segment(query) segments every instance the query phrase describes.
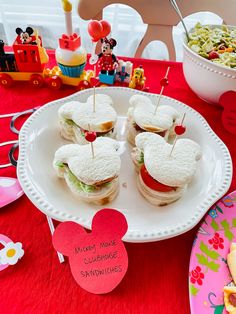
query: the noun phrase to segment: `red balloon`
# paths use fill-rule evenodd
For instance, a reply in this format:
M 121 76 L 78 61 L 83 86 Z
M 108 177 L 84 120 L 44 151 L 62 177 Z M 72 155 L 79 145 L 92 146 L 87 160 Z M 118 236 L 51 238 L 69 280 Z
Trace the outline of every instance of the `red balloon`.
M 111 31 L 111 26 L 107 21 L 103 20 L 100 21 L 100 22 L 102 26 L 103 29 L 101 34 L 101 38 L 103 38 L 109 35 Z
M 96 20 L 91 20 L 93 21 L 89 22 L 88 27 L 88 32 L 91 37 L 95 39 L 98 38 L 98 40 L 103 37 L 101 37 L 102 30 L 103 32 L 103 27 L 101 23 L 100 22 Z
M 95 37 L 97 38 L 91 37 L 92 42 L 96 42 L 95 43 L 99 41 L 100 39 L 100 37 L 98 38 L 99 37 Z

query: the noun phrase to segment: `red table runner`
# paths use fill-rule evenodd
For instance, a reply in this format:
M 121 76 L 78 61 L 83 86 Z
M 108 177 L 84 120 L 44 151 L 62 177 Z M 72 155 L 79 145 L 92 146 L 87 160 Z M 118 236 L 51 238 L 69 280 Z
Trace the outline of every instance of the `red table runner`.
M 198 226 L 183 235 L 167 240 L 153 243 L 137 244 L 125 243 L 129 259 L 129 267 L 126 275 L 122 282 L 112 293 L 105 295 L 93 295 L 85 291 L 78 286 L 71 275 L 68 262 L 59 265 L 58 258 L 51 242 L 51 236 L 45 215 L 38 210 L 25 195 L 18 200 L 0 210 L 0 233 L 8 236 L 15 242 L 22 242 L 25 253 L 22 259 L 14 266 L 9 267 L 0 273 L 0 313 L 9 314 L 18 313 L 87 313 L 126 313 L 153 313 L 168 314 L 179 313 L 183 314 L 190 313 L 188 291 L 188 273 L 189 261 L 193 239 L 197 231 Z M 228 147 L 234 161 L 236 157 L 236 146 L 232 135 L 225 130 L 221 122 L 222 108 L 205 103 L 188 88 L 184 78 L 181 63 L 133 59 L 134 67 L 142 64 L 147 78 L 146 85 L 150 87 L 150 92 L 160 92 L 159 80 L 164 76 L 167 66 L 171 66 L 169 75 L 170 85 L 165 89 L 164 94 L 180 100 L 198 111 L 208 122 L 210 126 Z M 27 83 L 17 82 L 13 88 L 6 90 L 0 87 L 0 114 L 20 111 L 43 105 L 50 101 L 70 95 L 76 91 L 75 87 L 63 86 L 61 90 L 53 91 L 45 86 L 37 90 L 30 87 Z M 0 143 L 9 140 L 13 140 L 18 137 L 9 130 L 10 119 L 1 119 L 0 130 Z M 0 176 L 16 177 L 16 170 L 12 167 L 0 170 Z M 7 157 L 9 147 L 1 148 L 0 163 L 8 162 Z M 234 177 L 229 191 L 236 189 L 236 177 Z M 54 53 L 50 52 L 51 66 L 55 64 Z

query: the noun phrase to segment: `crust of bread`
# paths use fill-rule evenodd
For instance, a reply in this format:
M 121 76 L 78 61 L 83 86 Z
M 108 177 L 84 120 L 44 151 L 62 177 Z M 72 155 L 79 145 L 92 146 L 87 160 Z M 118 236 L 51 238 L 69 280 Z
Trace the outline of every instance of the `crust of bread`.
M 135 138 L 140 132 L 135 129 L 133 125 L 131 120 L 128 120 L 127 125 L 127 139 L 129 143 L 133 146 L 135 146 Z
M 80 128 L 74 124 L 75 125 L 70 125 L 70 124 L 65 121 L 67 120 L 60 119 L 59 121 L 60 129 L 60 133 L 62 137 L 68 140 L 78 144 L 83 145 L 88 144 L 88 142 L 85 138 L 83 134 L 81 132 Z M 103 133 L 105 134 L 100 136 L 108 137 L 114 139 L 115 139 L 117 134 L 116 127 L 112 130 L 114 131 L 110 131 L 107 133 Z
M 135 167 L 136 172 L 139 173 L 140 170 L 143 164 L 144 163 L 139 163 L 137 159 L 138 154 L 139 156 L 139 151 L 137 147 L 134 147 L 131 152 L 131 158 L 133 163 Z
M 136 145 L 140 150 L 144 152 L 144 161 L 146 169 L 152 177 L 161 183 L 169 186 L 180 187 L 191 182 L 195 174 L 197 167 L 197 162 L 201 157 L 201 148 L 197 143 L 189 139 L 177 139 L 175 147 L 171 154 L 172 145 L 168 143 L 160 136 L 156 134 L 148 132 L 143 133 L 138 135 L 135 140 Z
M 107 132 L 114 128 L 117 120 L 117 114 L 112 106 L 113 102 L 111 98 L 107 95 L 103 94 L 95 94 L 95 112 L 93 112 L 93 95 L 88 98 L 86 103 L 75 101 L 69 102 L 60 107 L 59 112 L 58 110 L 59 119 L 64 119 L 62 120 L 68 119 L 73 121 L 77 125 L 83 129 L 87 131 L 89 124 L 91 131 L 102 132 Z
M 133 110 L 129 110 L 129 115 L 132 116 L 136 124 L 146 131 L 155 132 L 161 132 L 167 130 L 171 128 L 174 122 L 179 116 L 178 112 L 173 107 L 166 105 L 160 105 L 158 106 L 156 114 L 154 114 L 155 110 L 155 104 L 153 104 L 149 97 L 142 95 L 133 95 L 129 101 L 132 107 L 133 105 Z
M 166 205 L 174 202 L 181 198 L 186 188 L 186 186 L 180 187 L 175 190 L 177 191 L 165 192 L 161 192 L 155 191 L 146 186 L 142 179 L 140 173 L 137 177 L 137 186 L 139 191 L 144 198 L 150 203 L 157 206 L 164 206 Z
M 87 203 L 90 203 L 96 205 L 104 205 L 108 203 L 109 203 L 116 198 L 119 192 L 119 179 L 117 178 L 110 182 L 110 185 L 107 187 L 105 187 L 100 190 L 96 192 L 91 192 L 87 193 L 82 191 L 78 191 L 68 178 L 68 177 L 65 171 L 64 176 L 65 180 L 70 190 L 78 197 L 83 201 Z
M 86 145 L 71 144 L 65 145 L 61 147 L 56 151 L 53 163 L 55 169 L 58 173 L 58 168 L 57 163 L 63 163 L 67 164 L 72 173 L 81 181 L 88 185 L 93 185 L 111 178 L 118 176 L 120 171 L 121 162 L 119 154 L 117 151 L 119 147 L 119 143 L 116 141 L 109 138 L 103 137 L 99 137 L 93 142 L 94 150 L 94 157 L 93 157 L 90 143 Z
M 135 146 L 135 139 L 138 134 L 145 133 L 145 130 L 144 132 L 140 131 L 137 131 L 133 125 L 134 120 L 131 117 L 127 122 L 127 139 L 129 143 L 133 146 Z M 164 138 L 166 140 L 168 140 L 168 137 L 169 133 L 170 132 L 166 131 L 166 134 Z M 152 130 L 152 132 L 156 132 L 158 135 L 158 132 L 162 132 L 162 129 L 161 131 L 159 130 Z

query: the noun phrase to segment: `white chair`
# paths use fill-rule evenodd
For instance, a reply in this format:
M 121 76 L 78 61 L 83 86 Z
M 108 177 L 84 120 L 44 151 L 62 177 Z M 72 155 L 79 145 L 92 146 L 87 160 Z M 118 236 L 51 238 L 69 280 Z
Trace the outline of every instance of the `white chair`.
M 148 0 L 145 2 L 142 0 L 126 0 L 128 1 L 119 0 L 119 3 L 127 5 L 136 10 L 141 16 L 144 23 L 148 25 L 145 35 L 140 42 L 135 54 L 135 57 L 141 57 L 144 48 L 152 41 L 159 40 L 165 43 L 169 51 L 169 56 L 170 60 L 176 60 L 176 56 L 172 33 L 173 26 L 177 25 L 180 22 L 179 17 L 176 13 L 168 0 Z M 195 12 L 206 11 L 212 12 L 222 17 L 226 24 L 234 25 L 236 20 L 235 16 L 236 8 L 236 0 L 229 0 L 225 1 L 219 0 L 193 0 L 189 1 L 183 0 L 176 1 L 184 18 L 185 17 Z M 114 1 L 108 0 L 100 0 L 94 1 L 91 5 L 91 2 L 86 0 L 80 0 L 78 6 L 78 12 L 80 17 L 86 20 L 93 19 L 102 20 L 102 12 L 105 7 L 118 2 Z

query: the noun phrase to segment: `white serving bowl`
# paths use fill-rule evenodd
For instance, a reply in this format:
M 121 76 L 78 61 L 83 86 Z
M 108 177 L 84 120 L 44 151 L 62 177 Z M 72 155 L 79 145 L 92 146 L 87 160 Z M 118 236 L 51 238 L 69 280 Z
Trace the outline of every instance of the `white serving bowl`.
M 202 57 L 190 49 L 187 45 L 187 41 L 186 36 L 183 42 L 184 53 L 183 56 L 183 69 L 185 78 L 188 84 L 193 91 L 201 98 L 206 101 L 210 103 L 218 104 L 220 96 L 225 92 L 231 90 L 236 91 L 236 69 L 225 67 L 217 64 Z M 236 26 L 229 26 L 228 25 L 229 29 L 236 28 Z M 211 25 L 212 28 L 220 25 Z

